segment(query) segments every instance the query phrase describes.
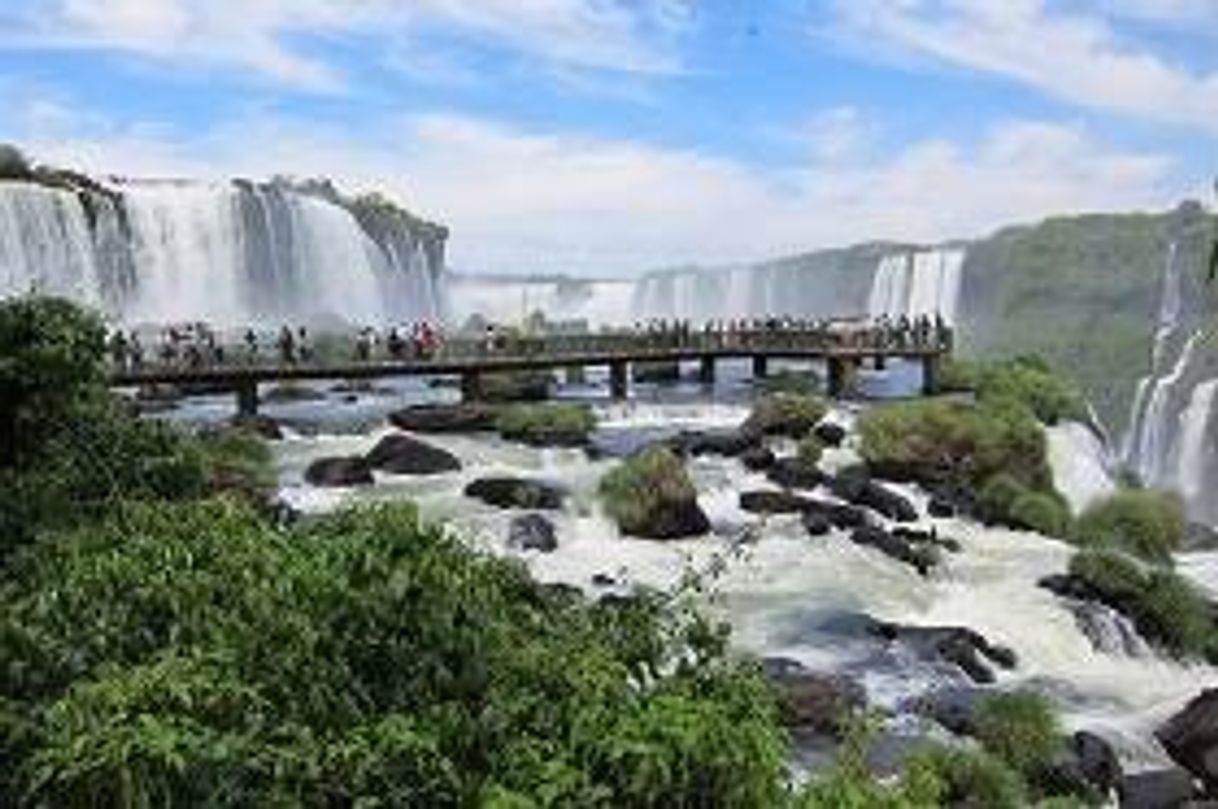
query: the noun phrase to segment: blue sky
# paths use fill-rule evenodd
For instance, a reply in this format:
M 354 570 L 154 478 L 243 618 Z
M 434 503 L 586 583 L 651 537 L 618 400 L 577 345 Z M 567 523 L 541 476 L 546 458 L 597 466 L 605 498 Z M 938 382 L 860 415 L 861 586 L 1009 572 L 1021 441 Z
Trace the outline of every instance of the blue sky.
M 458 270 L 623 275 L 671 264 L 735 262 L 875 238 L 927 241 L 978 235 L 1005 224 L 1063 212 L 1160 208 L 1208 192 L 1218 121 L 1218 0 L 392 0 L 0 0 L 0 138 L 16 141 L 38 158 L 108 173 L 196 176 L 330 175 L 355 188 L 378 188 L 451 227 L 450 261 Z

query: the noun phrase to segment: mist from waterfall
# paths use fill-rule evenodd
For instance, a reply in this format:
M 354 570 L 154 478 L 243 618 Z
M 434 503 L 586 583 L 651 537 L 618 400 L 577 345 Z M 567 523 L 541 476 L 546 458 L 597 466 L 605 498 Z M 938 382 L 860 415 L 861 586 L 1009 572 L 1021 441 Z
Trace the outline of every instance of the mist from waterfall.
M 134 182 L 109 185 L 101 189 L 71 190 L 11 182 L 0 184 L 0 297 L 33 291 L 62 295 L 102 309 L 110 318 L 132 324 L 203 320 L 225 328 L 282 321 L 337 324 L 384 324 L 412 319 L 442 316 L 441 280 L 443 249 L 404 227 L 370 233 L 342 203 L 275 184 Z

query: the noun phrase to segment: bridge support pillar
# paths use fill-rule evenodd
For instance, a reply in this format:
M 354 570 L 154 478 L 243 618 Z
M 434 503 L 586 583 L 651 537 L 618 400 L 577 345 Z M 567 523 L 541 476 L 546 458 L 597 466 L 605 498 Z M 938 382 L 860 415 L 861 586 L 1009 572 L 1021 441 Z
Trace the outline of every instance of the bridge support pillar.
M 715 376 L 716 372 L 714 356 L 707 355 L 700 358 L 699 371 L 699 379 L 700 383 L 706 386 L 713 386 L 715 381 Z
M 257 414 L 259 401 L 258 396 L 258 385 L 256 380 L 250 379 L 241 379 L 235 383 L 235 390 L 237 401 L 238 416 L 251 417 Z
M 479 401 L 482 397 L 481 373 L 475 370 L 464 372 L 461 376 L 461 388 L 462 400 L 468 402 Z
M 941 368 L 942 360 L 940 354 L 935 353 L 926 355 L 922 361 L 922 391 L 924 395 L 933 396 L 938 394 L 940 389 Z
M 755 379 L 762 379 L 766 377 L 768 373 L 768 357 L 764 355 L 754 355 L 752 359 L 752 374 Z
M 859 361 L 853 358 L 841 357 L 829 357 L 827 361 L 828 365 L 828 393 L 831 398 L 839 398 L 848 397 L 856 393 Z
M 877 371 L 884 371 L 887 366 L 887 357 L 882 354 L 877 354 L 874 358 L 874 369 Z
M 628 390 L 628 363 L 623 360 L 610 362 L 610 389 L 611 397 L 616 400 L 626 398 Z

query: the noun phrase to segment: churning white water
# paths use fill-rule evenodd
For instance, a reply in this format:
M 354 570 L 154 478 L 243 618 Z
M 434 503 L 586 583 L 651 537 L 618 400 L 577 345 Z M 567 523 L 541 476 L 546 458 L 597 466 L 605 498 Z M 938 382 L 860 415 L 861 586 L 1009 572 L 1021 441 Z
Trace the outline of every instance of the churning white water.
M 937 248 L 931 250 L 886 255 L 880 261 L 876 269 L 868 302 L 868 313 L 873 319 L 885 315 L 892 317 L 907 316 L 911 317 L 940 315 L 947 323 L 954 323 L 956 319 L 965 250 L 952 248 Z
M 111 317 L 132 323 L 204 320 L 223 326 L 291 320 L 382 324 L 409 318 L 436 318 L 442 309 L 438 284 L 442 268 L 442 236 L 406 224 L 370 233 L 345 205 L 287 187 L 244 183 L 127 183 L 70 191 L 30 183 L 0 182 L 0 297 L 36 290 L 64 295 L 105 310 Z
M 603 512 L 595 487 L 614 459 L 591 459 L 578 450 L 526 448 L 489 435 L 427 436 L 425 440 L 456 453 L 465 466 L 461 471 L 425 478 L 381 476 L 374 488 L 363 490 L 316 490 L 302 483 L 301 473 L 310 460 L 325 455 L 365 452 L 388 430 L 379 428 L 371 434 L 289 439 L 278 448 L 284 493 L 294 504 L 316 511 L 354 500 L 414 499 L 426 518 L 444 520 L 477 547 L 521 558 L 539 580 L 573 584 L 592 594 L 646 585 L 672 589 L 691 570 L 703 573 L 713 583 L 709 607 L 731 620 L 735 646 L 754 653 L 792 657 L 816 668 L 849 675 L 864 685 L 874 703 L 891 708 L 938 685 L 966 682 L 950 666 L 922 661 L 852 629 L 860 615 L 917 626 L 965 626 L 1013 649 L 1020 659 L 1016 670 L 1000 673 L 1000 686 L 1032 685 L 1062 705 L 1069 726 L 1094 728 L 1119 741 L 1123 756 L 1142 763 L 1161 759 L 1148 734 L 1153 725 L 1218 677 L 1213 667 L 1180 665 L 1149 654 L 1126 622 L 1099 613 L 1083 624 L 1072 606 L 1036 585 L 1043 576 L 1064 571 L 1074 548 L 1030 533 L 988 529 L 964 520 L 935 520 L 937 530 L 962 544 L 929 579 L 875 551 L 851 543 L 844 532 L 811 539 L 795 516 L 758 517 L 738 508 L 739 492 L 772 488 L 764 476 L 746 471 L 738 460 L 714 457 L 691 458 L 689 469 L 714 530 L 710 536 L 675 542 L 654 542 L 623 537 Z M 562 511 L 551 514 L 560 543 L 553 554 L 508 549 L 507 524 L 513 515 L 462 496 L 462 489 L 473 478 L 498 474 L 540 478 L 567 487 L 571 497 Z M 679 428 L 711 429 L 738 424 L 747 408 L 729 404 L 631 404 L 598 407 L 602 435 Z M 1061 451 L 1052 458 L 1056 479 L 1081 502 L 1101 487 L 1102 450 L 1086 428 L 1061 427 L 1055 440 L 1095 456 L 1081 467 Z M 851 461 L 849 446 L 825 461 L 830 465 Z M 615 583 L 607 588 L 592 585 L 595 574 L 611 576 Z M 925 515 L 925 496 L 902 488 Z M 853 414 L 841 411 L 834 419 L 849 425 Z

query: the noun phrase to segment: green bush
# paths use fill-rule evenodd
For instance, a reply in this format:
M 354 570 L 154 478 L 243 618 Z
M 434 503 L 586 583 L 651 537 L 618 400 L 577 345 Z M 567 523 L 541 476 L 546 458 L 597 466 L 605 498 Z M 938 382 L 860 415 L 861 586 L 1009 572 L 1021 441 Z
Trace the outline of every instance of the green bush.
M 750 415 L 742 425 L 743 432 L 761 435 L 780 435 L 799 440 L 804 436 L 829 413 L 827 404 L 820 397 L 788 392 L 777 392 L 763 395 L 755 400 Z
M 0 180 L 18 180 L 31 178 L 33 174 L 31 166 L 26 156 L 18 149 L 12 145 L 0 143 Z
M 555 443 L 574 444 L 585 443 L 596 426 L 596 417 L 588 406 L 577 404 L 555 404 L 516 405 L 504 408 L 496 418 L 496 429 L 503 438 L 530 443 Z
M 1110 550 L 1088 549 L 1075 554 L 1070 563 L 1069 571 L 1088 585 L 1102 601 L 1131 619 L 1139 631 L 1148 641 L 1178 656 L 1187 657 L 1207 657 L 1218 648 L 1218 629 L 1208 603 L 1186 580 L 1171 571 L 1146 566 L 1125 555 Z
M 497 805 L 770 807 L 784 803 L 787 753 L 771 693 L 757 670 L 727 660 L 712 646 L 694 645 L 683 624 L 661 603 L 591 605 L 534 583 L 520 565 L 474 554 L 440 531 L 420 525 L 412 507 L 397 506 L 342 513 L 278 531 L 232 500 L 185 505 L 125 506 L 104 522 L 24 548 L 1 586 L 0 645 L 7 666 L 1 683 L 0 792 L 24 805 L 307 806 L 360 805 L 467 806 L 492 801 Z
M 1078 544 L 1090 547 L 1101 547 L 1125 550 L 1147 560 L 1167 562 L 1171 560 L 1171 552 L 1179 547 L 1184 537 L 1186 526 L 1183 505 L 1177 496 L 1168 493 L 1150 490 L 1122 490 L 1087 508 L 1076 522 L 1073 535 Z
M 1049 493 L 1025 491 L 1010 506 L 1009 519 L 1014 524 L 1050 537 L 1064 537 L 1069 534 L 1071 523 L 1070 508 L 1062 498 Z
M 988 521 L 996 522 L 1007 520 L 1015 503 L 1030 491 L 1025 486 L 1008 474 L 999 473 L 987 479 L 978 492 L 978 506 L 980 514 Z
M 1061 745 L 1061 727 L 1057 716 L 1048 700 L 1041 695 L 1030 691 L 1017 691 L 1012 693 L 991 694 L 980 699 L 977 706 L 975 735 L 982 747 L 1028 779 L 1033 779 L 1048 769 Z
M 976 809 L 1021 809 L 1028 805 L 1026 789 L 1018 773 L 995 756 L 983 751 L 943 745 L 934 745 L 911 756 L 906 765 L 907 771 L 925 773 L 922 778 L 934 778 L 941 784 L 940 805 Z
M 695 500 L 697 493 L 682 460 L 667 447 L 654 446 L 625 459 L 601 479 L 599 489 L 606 511 L 619 525 L 622 531 L 629 534 L 645 534 L 648 522 L 663 504 Z
M 212 492 L 228 492 L 248 499 L 254 503 L 265 503 L 275 491 L 277 481 L 271 451 L 266 441 L 250 430 L 237 428 L 229 428 L 206 433 L 200 435 L 200 441 L 208 490 Z
M 978 396 L 984 401 L 1012 400 L 1026 406 L 1045 424 L 1053 425 L 1064 419 L 1084 421 L 1088 418 L 1086 403 L 1081 393 L 1074 385 L 1055 373 L 1044 361 L 1036 357 L 1025 356 L 1010 360 L 980 366 L 975 372 L 975 386 Z
M 815 470 L 823 457 L 824 445 L 816 435 L 809 434 L 798 442 L 796 457 L 799 466 L 807 470 Z

